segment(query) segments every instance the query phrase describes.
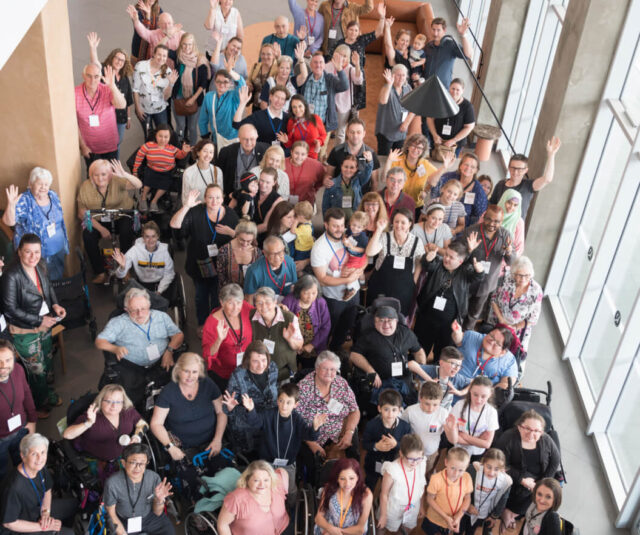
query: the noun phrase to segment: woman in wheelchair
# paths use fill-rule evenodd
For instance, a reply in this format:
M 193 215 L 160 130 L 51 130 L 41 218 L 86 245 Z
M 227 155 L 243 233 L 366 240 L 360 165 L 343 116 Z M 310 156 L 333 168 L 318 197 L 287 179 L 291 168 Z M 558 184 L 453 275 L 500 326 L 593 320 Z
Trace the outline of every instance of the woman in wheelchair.
M 136 443 L 141 441 L 140 435 L 147 424 L 135 408 L 121 385 L 113 384 L 104 386 L 88 409 L 66 428 L 63 433 L 63 438 L 73 441 L 74 448 L 99 460 L 99 475 L 102 476 L 102 470 L 106 462 L 117 459 L 122 453 L 124 446 L 129 442 Z
M 195 353 L 185 353 L 180 356 L 172 372 L 172 380 L 158 396 L 151 422 L 151 429 L 153 433 L 174 461 L 179 461 L 185 458 L 187 450 L 192 450 L 195 454 L 208 449 L 210 459 L 222 450 L 222 439 L 227 423 L 227 415 L 223 412 L 221 392 L 213 381 L 206 376 L 203 359 Z
M 373 498 L 372 492 L 366 487 L 364 475 L 359 464 L 355 459 L 343 458 L 335 462 L 328 479 L 323 489 L 315 521 L 314 535 L 330 535 L 334 533 L 358 535 L 366 533 L 368 521 L 372 506 Z
M 119 279 L 124 279 L 133 266 L 136 279 L 149 290 L 157 292 L 171 301 L 169 289 L 175 277 L 174 264 L 167 244 L 159 242 L 160 236 L 160 229 L 155 221 L 149 221 L 142 226 L 142 237 L 137 239 L 134 245 L 123 255 L 120 249 L 114 249 L 113 258 L 118 264 L 116 275 Z

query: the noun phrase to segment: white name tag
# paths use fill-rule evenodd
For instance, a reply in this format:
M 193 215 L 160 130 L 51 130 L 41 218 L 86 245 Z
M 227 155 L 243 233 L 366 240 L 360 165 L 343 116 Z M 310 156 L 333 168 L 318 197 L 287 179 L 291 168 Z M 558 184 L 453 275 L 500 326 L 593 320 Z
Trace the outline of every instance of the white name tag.
M 48 225 L 47 225 L 46 229 L 48 237 L 51 238 L 56 234 L 56 226 L 55 222 Z
M 346 208 L 348 209 L 352 208 L 352 204 L 353 204 L 352 200 L 352 196 L 343 196 L 342 201 L 342 208 Z
M 299 201 L 299 196 L 297 195 L 290 195 L 288 201 L 289 202 L 294 205 L 298 203 Z
M 50 310 L 45 300 L 43 299 L 41 307 L 39 314 L 39 316 L 44 316 L 48 314 Z
M 418 176 L 421 177 L 425 175 L 426 173 L 426 171 L 423 165 L 421 165 L 423 164 L 419 165 L 416 171 Z
M 330 29 L 328 33 L 328 38 L 331 39 L 336 39 L 337 35 L 337 30 L 335 29 Z
M 244 354 L 244 352 L 240 352 L 236 354 L 236 366 L 241 366 Z
M 142 519 L 141 515 L 136 517 L 132 517 L 127 520 L 127 534 L 133 533 L 137 533 L 142 531 Z
M 331 275 L 336 278 L 340 278 L 341 276 L 341 270 L 335 270 L 331 272 Z
M 151 344 L 146 347 L 146 351 L 147 357 L 149 361 L 153 361 L 157 360 L 160 356 L 159 350 L 156 344 Z
M 402 114 L 401 121 L 403 122 L 407 119 L 408 113 L 408 111 L 406 111 L 402 112 Z
M 379 461 L 376 461 L 375 466 L 375 472 L 379 474 L 382 474 L 382 465 L 383 463 Z
M 489 261 L 481 261 L 480 264 L 482 265 L 483 269 L 484 272 L 488 274 L 490 272 L 491 268 L 491 262 Z
M 463 203 L 466 204 L 474 204 L 475 200 L 475 193 L 473 192 L 467 192 L 466 194 L 465 192 Z
M 401 362 L 392 362 L 391 365 L 391 373 L 392 377 L 402 376 L 403 374 L 403 363 Z
M 315 104 L 311 103 L 308 103 L 308 105 L 310 113 L 314 113 L 315 108 Z
M 315 37 L 311 35 L 309 36 L 308 37 L 308 44 L 311 45 L 315 42 Z
M 277 458 L 273 460 L 273 466 L 277 468 L 279 467 L 283 467 L 287 466 L 288 462 L 288 460 L 287 459 Z
M 271 142 L 271 145 L 274 146 L 280 146 L 280 142 L 277 140 L 275 140 Z
M 99 127 L 100 125 L 99 119 L 98 115 L 89 115 L 89 126 L 92 127 Z
M 452 129 L 451 125 L 447 124 L 444 124 L 442 127 L 442 134 L 447 136 L 451 134 L 452 130 Z
M 440 296 L 436 296 L 434 301 L 433 308 L 437 310 L 443 311 L 445 308 L 447 300 L 446 298 Z
M 401 270 L 405 269 L 405 263 L 406 257 L 394 255 L 393 266 L 394 269 L 401 269 Z
M 338 414 L 342 411 L 343 407 L 343 403 L 339 402 L 335 398 L 331 398 L 327 405 L 327 407 L 328 411 L 332 414 Z
M 296 239 L 296 235 L 295 233 L 291 231 L 287 231 L 286 233 L 282 235 L 282 239 L 286 242 L 290 242 Z
M 217 244 L 209 244 L 208 246 L 207 244 L 207 249 L 209 257 L 216 257 L 218 254 L 218 248 Z
M 108 223 L 112 220 L 110 215 L 102 215 L 100 219 L 101 221 L 101 223 Z
M 264 338 L 263 342 L 270 354 L 273 354 L 275 349 L 275 342 L 271 340 L 265 339 Z
M 230 28 L 226 26 L 223 26 L 221 29 L 221 33 L 224 34 L 229 34 L 230 32 Z
M 0 314 L 0 331 L 4 331 L 6 329 L 7 325 L 4 315 Z
M 7 420 L 7 424 L 9 432 L 11 432 L 18 428 L 22 425 L 21 419 L 21 415 L 17 414 Z

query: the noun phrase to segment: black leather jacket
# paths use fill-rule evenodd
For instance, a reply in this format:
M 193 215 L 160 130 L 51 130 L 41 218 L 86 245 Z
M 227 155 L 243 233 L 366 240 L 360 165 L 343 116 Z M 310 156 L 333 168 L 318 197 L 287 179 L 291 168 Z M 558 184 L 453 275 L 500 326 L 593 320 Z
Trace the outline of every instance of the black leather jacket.
M 5 270 L 1 279 L 2 295 L 2 308 L 8 323 L 17 327 L 29 329 L 39 327 L 42 321 L 40 313 L 44 296 L 51 315 L 53 313 L 52 305 L 59 304 L 44 268 L 41 264 L 36 267 L 42 289 L 42 294 L 27 274 L 18 260 Z

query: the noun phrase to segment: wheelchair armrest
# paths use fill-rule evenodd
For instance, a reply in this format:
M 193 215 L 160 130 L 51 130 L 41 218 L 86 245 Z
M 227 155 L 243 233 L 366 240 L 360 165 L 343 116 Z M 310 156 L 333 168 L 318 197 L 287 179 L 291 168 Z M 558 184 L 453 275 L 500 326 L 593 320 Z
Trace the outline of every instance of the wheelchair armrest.
M 74 448 L 70 440 L 63 439 L 60 444 L 61 448 L 65 455 L 75 470 L 79 473 L 87 470 L 89 466 L 87 462 L 83 456 Z

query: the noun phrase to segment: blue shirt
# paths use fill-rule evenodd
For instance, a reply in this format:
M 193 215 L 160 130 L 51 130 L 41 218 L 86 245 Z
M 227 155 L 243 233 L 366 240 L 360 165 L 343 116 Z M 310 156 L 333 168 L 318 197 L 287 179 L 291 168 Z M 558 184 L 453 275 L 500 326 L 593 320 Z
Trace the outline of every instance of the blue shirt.
M 438 46 L 432 41 L 426 44 L 424 51 L 425 52 L 424 77 L 429 78 L 432 74 L 436 74 L 446 89 L 449 88 L 451 82 L 453 66 L 456 59 L 465 57 L 460 46 L 455 41 L 452 37 L 446 36 L 442 38 Z
M 239 88 L 246 85 L 244 79 L 240 78 L 235 84 L 235 86 L 218 98 L 217 93 L 213 91 L 208 92 L 205 96 L 201 108 L 198 122 L 200 133 L 203 136 L 211 132 L 214 143 L 216 139 L 216 132 L 226 139 L 229 140 L 237 138 L 238 134 L 236 129 L 232 127 L 233 117 L 239 105 Z
M 115 345 L 127 347 L 128 353 L 124 358 L 137 365 L 147 367 L 157 362 L 166 350 L 170 338 L 181 332 L 166 313 L 152 309 L 149 322 L 142 325 L 137 324 L 125 313 L 109 320 L 103 331 L 97 337 Z M 154 344 L 157 349 L 157 358 L 151 359 L 146 349 Z
M 245 294 L 252 295 L 261 287 L 269 287 L 273 289 L 277 295 L 287 295 L 291 290 L 297 279 L 297 275 L 295 263 L 291 256 L 285 255 L 284 261 L 277 275 L 267 264 L 266 257 L 261 257 L 248 268 L 245 276 L 244 287 Z
M 466 331 L 464 334 L 462 344 L 459 348 L 464 357 L 462 365 L 458 375 L 465 379 L 465 384 L 468 384 L 476 376 L 484 375 L 491 379 L 494 385 L 498 383 L 503 377 L 511 377 L 516 379 L 518 375 L 518 370 L 516 360 L 513 354 L 508 350 L 503 356 L 490 359 L 485 364 L 481 362 L 484 367 L 482 372 L 477 364 L 478 352 L 481 348 L 484 335 L 474 331 Z
M 294 21 L 294 31 L 297 32 L 301 26 L 306 26 L 307 30 L 307 38 L 304 40 L 307 42 L 308 48 L 312 53 L 320 49 L 323 43 L 324 33 L 324 17 L 316 11 L 316 13 L 314 18 L 309 17 L 305 9 L 301 7 L 297 4 L 297 0 L 288 0 L 290 9 L 293 15 Z M 309 44 L 309 39 L 310 35 L 313 39 L 311 44 Z
M 29 189 L 18 200 L 15 210 L 15 221 L 14 246 L 17 248 L 23 235 L 27 233 L 34 233 L 40 237 L 42 244 L 42 256 L 46 258 L 54 255 L 63 250 L 67 254 L 69 250 L 66 228 L 60 201 L 56 193 L 50 190 L 48 195 L 50 202 L 48 206 L 39 206 Z M 46 227 L 55 223 L 55 233 L 50 237 Z
M 456 390 L 461 390 L 467 385 L 469 381 L 458 373 L 458 374 L 445 380 L 440 380 L 439 375 L 439 366 L 435 365 L 421 365 L 422 370 L 426 372 L 432 379 L 438 380 L 443 392 L 443 397 L 441 403 L 442 407 L 448 410 L 451 408 L 454 402 L 454 395 L 450 392 L 449 383 L 451 383 Z
M 261 45 L 268 43 L 270 44 L 277 43 L 280 45 L 281 50 L 281 54 L 289 56 L 293 60 L 295 65 L 296 60 L 295 55 L 295 49 L 300 40 L 297 37 L 289 33 L 285 38 L 279 38 L 274 33 L 263 38 Z

